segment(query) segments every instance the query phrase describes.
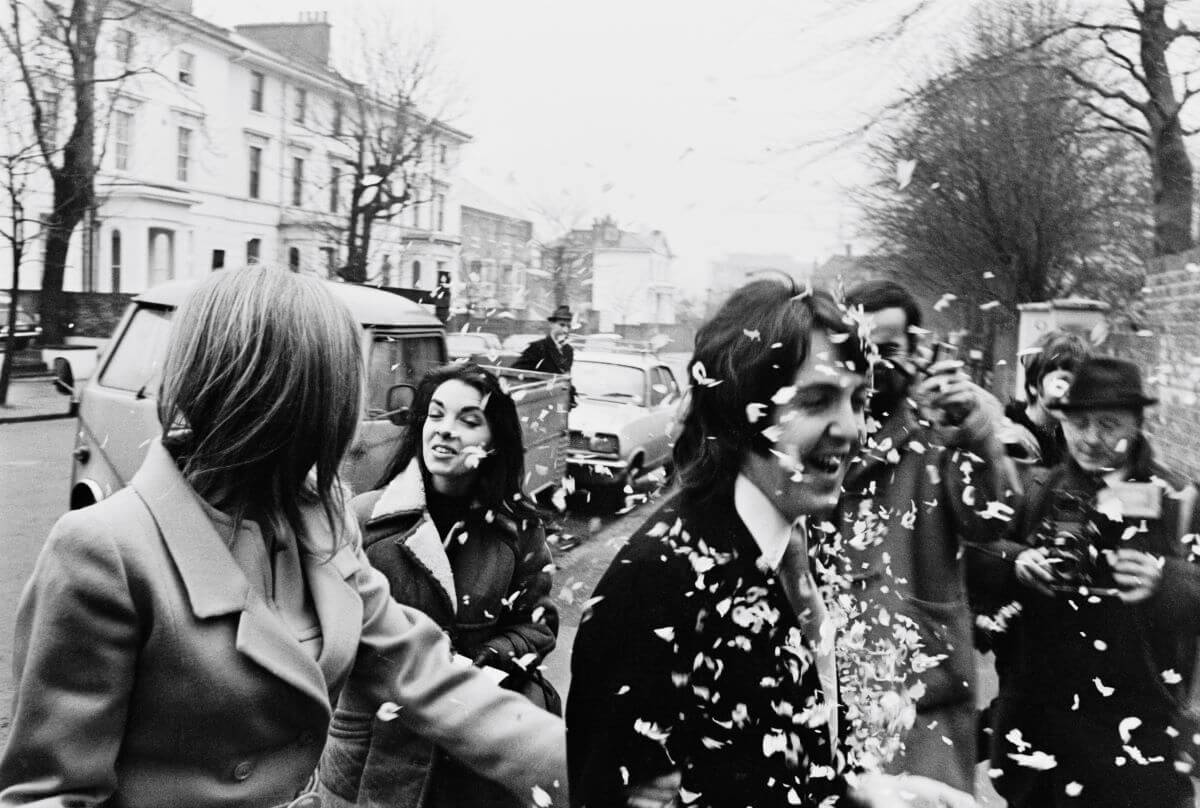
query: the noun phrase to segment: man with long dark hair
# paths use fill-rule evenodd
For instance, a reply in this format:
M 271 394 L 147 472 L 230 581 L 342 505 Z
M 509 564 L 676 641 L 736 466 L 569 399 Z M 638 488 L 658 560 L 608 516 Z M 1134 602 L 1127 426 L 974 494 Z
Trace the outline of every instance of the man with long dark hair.
M 809 562 L 824 533 L 818 524 L 836 508 L 846 467 L 859 442 L 866 396 L 866 362 L 852 324 L 829 296 L 763 280 L 740 288 L 698 333 L 690 366 L 691 402 L 674 449 L 681 490 L 634 534 L 601 579 L 575 641 L 567 709 L 570 797 L 576 806 L 668 805 L 773 807 L 826 805 L 846 795 L 875 807 L 911 804 L 899 794 L 941 805 L 972 804 L 966 796 L 925 778 L 855 777 L 845 766 L 831 626 Z

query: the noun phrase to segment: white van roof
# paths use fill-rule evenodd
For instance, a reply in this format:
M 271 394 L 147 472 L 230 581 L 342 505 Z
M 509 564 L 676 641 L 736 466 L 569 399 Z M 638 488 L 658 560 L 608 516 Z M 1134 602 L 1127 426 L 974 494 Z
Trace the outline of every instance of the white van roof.
M 361 324 L 386 326 L 393 325 L 442 327 L 443 323 L 423 306 L 402 296 L 373 287 L 334 281 L 324 281 L 327 287 L 341 300 L 346 303 L 355 317 Z M 200 280 L 181 280 L 162 284 L 138 294 L 135 301 L 173 308 L 178 307 L 191 292 L 200 285 Z

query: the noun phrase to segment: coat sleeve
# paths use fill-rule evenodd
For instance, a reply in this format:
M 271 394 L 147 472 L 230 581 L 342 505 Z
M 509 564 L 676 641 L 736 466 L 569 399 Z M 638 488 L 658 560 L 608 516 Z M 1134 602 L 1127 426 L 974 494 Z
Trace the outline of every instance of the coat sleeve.
M 342 701 L 351 710 L 372 712 L 389 702 L 396 706 L 396 719 L 478 773 L 502 785 L 529 804 L 545 795 L 558 804 L 565 801 L 566 772 L 564 723 L 557 717 L 535 707 L 521 695 L 498 688 L 480 670 L 453 662 L 448 637 L 426 614 L 392 600 L 386 578 L 372 567 L 359 548 L 357 552 L 360 565 L 355 580 L 365 610 L 358 656 Z
M 1200 632 L 1200 551 L 1200 504 L 1197 500 L 1197 492 L 1193 484 L 1190 488 L 1190 506 L 1192 510 L 1188 525 L 1171 525 L 1171 540 L 1177 543 L 1176 554 L 1165 557 L 1163 564 L 1163 577 L 1158 592 L 1149 604 L 1155 621 L 1176 631 L 1185 626 L 1190 633 Z M 1167 513 L 1179 514 L 1177 509 L 1173 509 Z
M 572 652 L 572 677 L 567 701 L 568 753 L 572 805 L 595 807 L 625 805 L 625 790 L 681 767 L 682 761 L 672 761 L 667 749 L 671 732 L 681 722 L 681 679 L 686 681 L 689 668 L 680 662 L 686 654 L 667 638 L 672 631 L 682 641 L 695 627 L 685 616 L 685 594 L 692 584 L 668 561 L 671 551 L 658 543 L 653 551 L 618 555 L 596 589 L 591 610 L 582 620 Z
M 545 371 L 541 366 L 544 357 L 541 344 L 541 340 L 535 340 L 525 347 L 520 356 L 512 366 L 516 369 L 538 371 Z
M 516 549 L 518 554 L 512 588 L 506 600 L 509 604 L 498 620 L 498 633 L 484 643 L 484 647 L 492 650 L 503 662 L 503 668 L 531 670 L 555 647 L 559 620 L 557 608 L 551 596 L 551 581 L 552 559 L 540 519 L 525 516 L 526 524 L 519 531 L 522 538 Z M 534 660 L 522 660 L 530 654 L 536 655 Z
M 19 601 L 14 648 L 15 691 L 11 736 L 0 760 L 0 805 L 92 806 L 104 803 L 117 789 L 116 763 L 124 732 L 142 632 L 128 575 L 114 532 L 96 518 L 93 509 L 68 513 L 53 528 Z

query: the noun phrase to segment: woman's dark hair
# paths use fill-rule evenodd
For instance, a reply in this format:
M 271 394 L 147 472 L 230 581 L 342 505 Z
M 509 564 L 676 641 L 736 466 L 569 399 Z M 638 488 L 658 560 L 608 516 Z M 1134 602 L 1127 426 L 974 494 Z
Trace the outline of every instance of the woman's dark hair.
M 472 497 L 486 508 L 513 507 L 526 499 L 523 491 L 524 469 L 524 449 L 521 425 L 515 404 L 493 373 L 473 363 L 456 363 L 433 370 L 422 379 L 417 387 L 410 424 L 403 434 L 396 454 L 380 482 L 382 486 L 401 472 L 415 459 L 419 466 L 426 489 L 430 484 L 430 476 L 421 450 L 422 428 L 428 416 L 431 400 L 437 388 L 447 381 L 459 381 L 477 390 L 483 399 L 483 411 L 491 433 L 491 446 L 488 454 L 479 464 L 479 473 Z
M 682 489 L 692 495 L 702 494 L 737 476 L 745 450 L 768 451 L 769 442 L 760 432 L 773 415 L 772 398 L 777 391 L 794 383 L 796 374 L 808 355 L 814 329 L 846 338 L 831 340 L 838 360 L 857 373 L 866 373 L 867 363 L 857 326 L 825 291 L 799 290 L 794 284 L 760 279 L 739 288 L 697 333 L 693 356 L 689 364 L 690 401 L 673 451 Z M 752 422 L 746 411 L 750 404 L 761 405 L 760 416 Z
M 1044 334 L 1036 343 L 1037 351 L 1023 355 L 1021 360 L 1024 367 L 1025 377 L 1024 384 L 1027 396 L 1036 394 L 1039 385 L 1046 375 L 1055 370 L 1074 372 L 1083 361 L 1092 355 L 1091 346 L 1081 335 L 1060 329 L 1055 329 Z
M 902 285 L 894 281 L 882 279 L 863 281 L 850 289 L 845 296 L 845 304 L 848 308 L 861 306 L 864 312 L 869 314 L 890 308 L 899 308 L 903 310 L 909 330 L 908 335 L 908 347 L 910 354 L 916 350 L 917 338 L 913 330 L 922 326 L 922 317 L 919 305 L 915 297 Z

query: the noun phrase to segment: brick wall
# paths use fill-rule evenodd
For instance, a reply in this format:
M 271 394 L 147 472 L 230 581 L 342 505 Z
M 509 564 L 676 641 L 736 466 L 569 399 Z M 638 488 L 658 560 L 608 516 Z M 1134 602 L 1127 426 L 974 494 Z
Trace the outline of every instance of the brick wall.
M 1158 457 L 1166 466 L 1200 481 L 1200 248 L 1191 252 L 1150 261 L 1143 298 L 1147 319 L 1145 330 L 1136 334 L 1127 333 L 1111 336 L 1106 346 L 1111 352 L 1135 362 L 1141 367 L 1149 387 L 1161 402 L 1149 411 L 1146 427 Z M 1198 272 L 1186 268 L 1194 262 Z

